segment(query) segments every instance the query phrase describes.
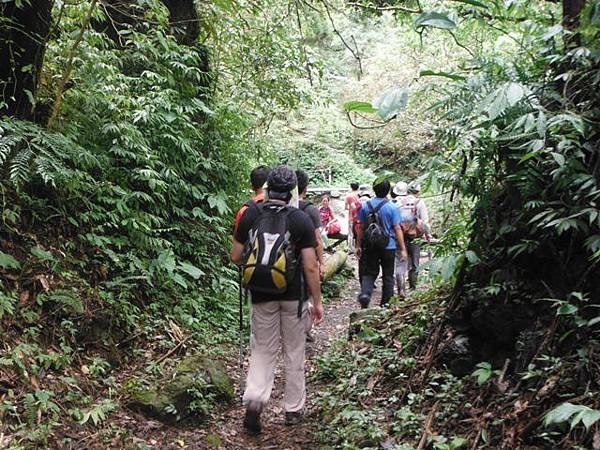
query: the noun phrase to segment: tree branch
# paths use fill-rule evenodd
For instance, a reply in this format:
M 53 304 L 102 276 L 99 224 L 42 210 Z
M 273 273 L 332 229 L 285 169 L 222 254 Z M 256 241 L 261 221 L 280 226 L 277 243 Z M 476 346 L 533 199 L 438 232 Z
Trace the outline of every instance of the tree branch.
M 325 8 L 326 13 L 332 26 L 334 32 L 340 39 L 343 44 L 350 52 L 358 63 L 358 67 L 359 71 L 358 79 L 360 82 L 360 77 L 363 75 L 361 58 L 358 49 L 354 50 L 346 41 L 342 35 L 338 30 L 332 17 L 329 9 L 329 5 L 327 4 L 326 0 L 321 0 Z

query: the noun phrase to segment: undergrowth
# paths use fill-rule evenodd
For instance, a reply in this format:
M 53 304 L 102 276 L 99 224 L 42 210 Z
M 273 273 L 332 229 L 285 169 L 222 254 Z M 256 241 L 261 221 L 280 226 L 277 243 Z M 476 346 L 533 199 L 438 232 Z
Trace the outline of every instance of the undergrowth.
M 448 305 L 438 288 L 433 288 L 387 310 L 371 309 L 355 313 L 351 321 L 349 338 L 338 341 L 325 355 L 318 357 L 318 368 L 314 381 L 322 385 L 318 400 L 320 429 L 318 435 L 324 449 L 375 449 L 412 450 L 419 448 L 450 449 L 483 447 L 496 448 L 521 448 L 532 445 L 538 448 L 586 448 L 597 435 L 600 410 L 581 406 L 582 403 L 596 402 L 600 391 L 597 377 L 591 376 L 582 389 L 581 376 L 592 375 L 599 362 L 597 341 L 591 341 L 567 358 L 553 357 L 548 349 L 543 349 L 522 372 L 511 376 L 504 370 L 494 370 L 489 363 L 483 362 L 465 375 L 454 375 L 447 365 L 448 358 L 456 357 L 457 332 L 443 321 Z

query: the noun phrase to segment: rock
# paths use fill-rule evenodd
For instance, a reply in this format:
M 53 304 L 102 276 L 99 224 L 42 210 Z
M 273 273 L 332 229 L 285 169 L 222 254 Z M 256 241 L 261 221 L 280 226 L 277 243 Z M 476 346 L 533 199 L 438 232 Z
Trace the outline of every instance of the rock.
M 185 358 L 175 369 L 169 377 L 149 387 L 143 387 L 138 380 L 132 380 L 127 383 L 131 392 L 128 406 L 133 409 L 166 423 L 174 423 L 190 415 L 190 404 L 199 397 L 193 393 L 198 391 L 203 399 L 214 399 L 214 401 L 227 402 L 232 400 L 234 395 L 233 383 L 227 374 L 221 363 L 202 356 L 197 355 Z
M 447 347 L 445 347 L 440 356 L 440 362 L 445 363 L 452 374 L 458 377 L 466 376 L 472 372 L 475 364 L 471 352 L 470 342 L 468 336 L 464 335 L 457 335 L 452 340 Z

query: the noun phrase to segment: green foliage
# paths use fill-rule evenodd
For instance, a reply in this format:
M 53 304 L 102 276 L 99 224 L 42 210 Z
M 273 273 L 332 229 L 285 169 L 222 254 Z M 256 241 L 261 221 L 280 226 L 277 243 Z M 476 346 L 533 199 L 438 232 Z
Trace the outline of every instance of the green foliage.
M 427 416 L 423 413 L 424 403 L 435 399 L 446 405 L 440 419 L 452 415 L 460 402 L 459 387 L 462 382 L 452 377 L 437 377 L 429 382 L 422 393 L 412 392 L 407 380 L 417 364 L 415 354 L 420 348 L 426 327 L 435 318 L 426 306 L 418 306 L 408 312 L 394 308 L 365 317 L 358 330 L 352 331 L 350 341 L 342 340 L 335 343 L 326 354 L 317 356 L 318 369 L 314 377 L 327 387 L 317 394 L 321 413 L 319 439 L 325 444 L 344 449 L 375 448 L 383 441 L 391 438 L 396 441 L 408 442 L 419 438 Z M 433 290 L 422 294 L 418 298 L 425 302 L 434 294 Z M 403 321 L 398 319 L 405 314 Z
M 498 371 L 493 371 L 490 363 L 486 362 L 481 362 L 476 365 L 477 369 L 470 375 L 477 379 L 478 385 L 482 385 L 489 381 L 493 374 L 498 374 Z
M 399 111 L 406 108 L 408 101 L 409 92 L 406 88 L 398 87 L 392 87 L 383 92 L 372 104 L 368 102 L 360 101 L 353 101 L 347 102 L 343 105 L 345 111 L 349 112 L 353 111 L 367 113 L 376 113 L 383 121 L 388 121 L 396 117 Z
M 5 293 L 0 291 L 0 320 L 6 315 L 12 315 L 15 310 L 15 304 L 17 300 L 17 296 L 13 293 L 9 292 Z
M 540 17 L 527 30 L 530 40 L 514 50 L 524 58 L 492 51 L 477 56 L 479 63 L 465 76 L 449 77 L 453 81 L 434 89 L 444 95 L 431 103 L 431 109 L 444 121 L 438 131 L 438 140 L 446 150 L 441 158 L 433 160 L 431 184 L 451 192 L 458 211 L 475 203 L 474 212 L 467 221 L 458 213 L 452 219 L 466 223 L 462 233 L 470 236 L 470 240 L 457 239 L 463 244 L 446 254 L 446 238 L 442 236 L 440 253 L 447 257 L 435 269 L 460 282 L 459 290 L 469 283 L 468 292 L 476 285 L 487 291 L 485 297 L 498 297 L 509 292 L 518 303 L 524 301 L 523 292 L 531 293 L 526 298 L 534 298 L 550 289 L 567 296 L 571 290 L 581 290 L 584 298 L 597 290 L 597 282 L 585 275 L 596 263 L 598 248 L 595 237 L 600 231 L 600 219 L 596 208 L 598 185 L 591 162 L 594 157 L 589 143 L 597 138 L 597 130 L 589 125 L 597 121 L 597 58 L 597 25 L 583 20 L 579 31 L 582 42 L 578 49 L 567 48 L 568 38 L 560 25 L 549 28 Z M 584 303 L 581 299 L 574 299 L 558 306 L 559 316 L 573 316 Z M 456 228 L 451 222 L 446 232 L 453 240 L 457 238 Z M 565 279 L 556 272 L 558 267 L 569 267 Z M 525 12 L 509 8 L 503 13 L 511 16 Z M 507 272 L 511 273 L 509 282 L 497 283 Z M 436 75 L 432 69 L 425 75 Z M 477 258 L 468 258 L 469 252 Z
M 19 269 L 21 265 L 20 264 L 18 260 L 17 260 L 12 256 L 3 252 L 0 252 L 0 267 L 10 269 Z
M 112 400 L 108 399 L 105 399 L 98 403 L 94 405 L 86 411 L 82 412 L 82 416 L 78 422 L 83 425 L 90 421 L 96 426 L 100 424 L 107 419 L 108 415 L 116 408 L 116 404 Z
M 373 113 L 377 112 L 377 108 L 374 108 L 370 102 L 358 101 L 351 101 L 344 103 L 343 107 L 345 111 L 351 112 L 353 111 L 369 113 Z
M 468 445 L 468 440 L 464 438 L 460 437 L 456 437 L 449 439 L 444 436 L 437 436 L 433 438 L 434 442 L 434 448 L 441 450 L 456 450 L 464 447 Z
M 108 428 L 108 416 L 118 405 L 113 399 L 103 399 L 99 392 L 116 387 L 110 371 L 121 363 L 139 364 L 140 354 L 154 376 L 159 376 L 169 360 L 156 365 L 152 357 L 166 354 L 175 346 L 187 341 L 185 349 L 200 349 L 215 342 L 228 342 L 235 331 L 236 273 L 228 257 L 233 212 L 246 197 L 247 175 L 256 159 L 256 144 L 246 137 L 265 128 L 272 114 L 282 114 L 312 94 L 298 74 L 305 71 L 309 56 L 314 71 L 320 63 L 298 43 L 296 16 L 287 20 L 288 8 L 277 0 L 262 5 L 221 2 L 200 5 L 200 35 L 197 41 L 183 46 L 172 33 L 169 12 L 161 1 L 147 1 L 133 6 L 115 44 L 105 33 L 83 26 L 90 2 L 56 3 L 36 99 L 36 123 L 0 117 L 0 318 L 5 352 L 0 357 L 0 374 L 19 381 L 8 407 L 15 437 L 29 436 L 43 447 L 61 447 L 51 439 L 57 423 L 73 421 Z M 45 126 L 45 108 L 55 102 L 56 82 L 70 72 L 60 114 L 50 129 Z M 207 412 L 214 399 L 198 397 L 191 407 Z M 73 68 L 66 65 L 82 26 L 82 39 L 75 52 Z M 100 6 L 93 11 L 94 20 L 112 22 Z M 63 371 L 80 377 L 64 381 L 57 373 Z M 63 389 L 86 394 L 62 396 Z M 57 419 L 56 405 L 68 415 Z M 24 415 L 35 417 L 36 421 L 22 420 Z M 213 353 L 225 350 L 210 346 Z
M 435 76 L 448 78 L 456 81 L 460 80 L 464 80 L 465 78 L 464 76 L 446 72 L 440 71 L 426 70 L 422 70 L 419 74 L 420 77 L 429 76 Z
M 578 405 L 567 402 L 565 402 L 547 413 L 544 418 L 544 425 L 547 427 L 556 424 L 560 424 L 566 422 L 570 422 L 570 428 L 572 429 L 582 422 L 587 430 L 600 420 L 600 411 L 583 405 Z

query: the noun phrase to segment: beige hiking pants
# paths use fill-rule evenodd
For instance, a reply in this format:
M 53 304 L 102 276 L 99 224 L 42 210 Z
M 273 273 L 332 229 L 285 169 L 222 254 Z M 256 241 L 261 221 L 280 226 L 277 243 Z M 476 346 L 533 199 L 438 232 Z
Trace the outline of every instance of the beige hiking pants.
M 283 346 L 285 370 L 284 409 L 287 413 L 303 410 L 306 398 L 305 377 L 305 354 L 306 332 L 309 326 L 309 317 L 307 305 L 303 305 L 302 317 L 298 318 L 298 301 L 273 301 L 252 304 L 251 313 L 252 336 L 251 343 L 251 353 L 247 384 L 243 399 L 245 403 L 252 401 L 265 405 L 270 397 L 273 386 L 275 368 L 279 351 L 280 340 Z

